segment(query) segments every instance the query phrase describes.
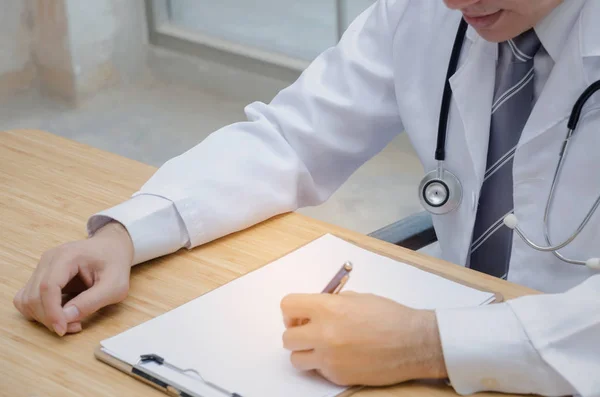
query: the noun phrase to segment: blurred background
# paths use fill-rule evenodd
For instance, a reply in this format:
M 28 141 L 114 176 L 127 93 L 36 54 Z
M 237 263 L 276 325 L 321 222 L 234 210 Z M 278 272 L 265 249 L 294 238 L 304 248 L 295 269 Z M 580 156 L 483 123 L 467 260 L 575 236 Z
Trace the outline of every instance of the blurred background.
M 277 92 L 293 82 L 301 72 L 321 51 L 335 45 L 353 18 L 372 4 L 372 0 L 94 0 L 0 0 L 0 129 L 40 129 L 158 167 L 170 158 L 199 143 L 211 133 L 224 125 L 244 119 L 243 107 L 254 101 L 269 102 Z M 358 170 L 326 204 L 298 212 L 363 233 L 368 233 L 422 209 L 419 205 L 416 191 L 423 171 L 405 135 L 401 134 L 389 146 Z

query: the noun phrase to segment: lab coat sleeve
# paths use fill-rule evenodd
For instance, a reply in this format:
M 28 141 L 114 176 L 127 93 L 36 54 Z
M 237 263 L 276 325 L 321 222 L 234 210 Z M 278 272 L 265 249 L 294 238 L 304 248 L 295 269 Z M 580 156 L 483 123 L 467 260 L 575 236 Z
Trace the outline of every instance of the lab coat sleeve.
M 174 252 L 183 247 L 189 247 L 189 239 L 181 218 L 170 200 L 150 194 L 140 194 L 123 203 L 95 214 L 88 220 L 87 227 L 88 236 L 92 236 L 96 231 L 111 221 L 116 221 L 125 226 L 132 240 L 134 251 L 133 264 L 136 265 L 165 254 Z
M 395 97 L 392 55 L 393 34 L 409 0 L 380 0 L 373 4 L 352 23 L 338 44 L 318 56 L 294 83 L 277 94 L 269 104 L 255 102 L 245 108 L 247 120 L 226 126 L 214 132 L 199 144 L 167 162 L 134 194 L 132 199 L 89 219 L 88 229 L 90 234 L 112 216 L 122 223 L 133 236 L 136 262 L 170 253 L 185 245 L 190 248 L 243 229 L 279 214 L 322 203 L 361 165 L 380 151 L 403 129 Z M 141 204 L 138 199 L 144 196 L 154 196 L 153 200 Z
M 549 396 L 580 395 L 586 397 L 600 397 L 600 275 L 595 275 L 576 287 L 564 293 L 528 296 L 489 306 L 463 309 L 437 310 L 437 316 L 444 356 L 451 384 L 458 393 L 464 395 L 484 391 L 526 394 L 530 393 Z

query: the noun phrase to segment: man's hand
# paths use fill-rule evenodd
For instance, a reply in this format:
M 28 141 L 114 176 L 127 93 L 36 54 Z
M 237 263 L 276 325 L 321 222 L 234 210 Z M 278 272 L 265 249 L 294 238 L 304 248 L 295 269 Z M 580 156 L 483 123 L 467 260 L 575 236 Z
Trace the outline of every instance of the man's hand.
M 68 243 L 45 252 L 27 284 L 14 296 L 14 305 L 27 319 L 42 323 L 51 331 L 61 336 L 82 331 L 81 321 L 87 316 L 108 305 L 122 301 L 128 295 L 130 271 L 133 255 L 133 245 L 125 228 L 117 223 L 110 223 L 101 229 L 90 239 Z M 75 296 L 63 306 L 63 294 Z
M 447 377 L 435 315 L 432 311 L 413 310 L 388 299 L 369 294 L 346 292 L 339 295 L 323 294 L 305 294 L 289 295 L 282 300 L 281 304 L 286 330 L 283 335 L 284 348 L 292 351 L 291 358 L 292 364 L 299 370 L 316 370 L 329 381 L 342 386 L 385 386 L 416 379 L 442 379 Z M 294 326 L 299 323 L 304 325 Z

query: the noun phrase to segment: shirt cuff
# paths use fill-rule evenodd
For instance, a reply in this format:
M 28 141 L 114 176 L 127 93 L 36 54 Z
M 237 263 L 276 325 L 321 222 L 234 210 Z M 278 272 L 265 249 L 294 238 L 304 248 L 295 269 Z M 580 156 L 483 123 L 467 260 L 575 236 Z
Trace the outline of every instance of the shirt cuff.
M 458 394 L 464 395 L 487 391 L 521 394 L 537 393 L 551 396 L 554 390 L 564 389 L 563 381 L 543 360 L 531 343 L 518 319 L 508 304 L 501 303 L 472 308 L 450 309 L 441 309 L 436 311 L 443 353 L 450 384 Z
M 87 232 L 90 237 L 99 229 L 111 221 L 116 221 L 122 224 L 128 232 L 133 242 L 134 251 L 133 266 L 155 258 L 172 253 L 183 247 L 189 246 L 189 237 L 183 222 L 171 200 L 148 194 L 140 194 L 118 205 L 100 212 L 90 217 L 87 223 Z

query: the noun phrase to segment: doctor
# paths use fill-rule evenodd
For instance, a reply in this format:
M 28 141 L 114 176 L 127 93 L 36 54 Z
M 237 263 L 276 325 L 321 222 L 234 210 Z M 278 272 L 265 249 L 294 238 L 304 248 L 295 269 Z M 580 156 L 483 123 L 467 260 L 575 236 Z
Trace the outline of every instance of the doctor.
M 586 259 L 600 256 L 600 214 L 594 213 L 576 239 L 558 251 L 561 255 L 580 264 L 567 263 L 552 252 L 537 251 L 502 223 L 513 212 L 524 235 L 538 245 L 560 244 L 574 233 L 600 194 L 600 93 L 586 101 L 554 190 L 546 224 L 544 214 L 572 106 L 591 83 L 600 80 L 600 0 L 379 0 L 355 20 L 338 45 L 321 54 L 294 84 L 279 93 L 270 104 L 254 103 L 246 108 L 248 120 L 224 127 L 187 152 L 167 162 L 130 200 L 91 217 L 88 223 L 90 238 L 60 246 L 44 254 L 29 282 L 14 298 L 15 306 L 29 319 L 41 322 L 59 335 L 81 331 L 81 320 L 102 307 L 126 299 L 131 266 L 182 248 L 192 248 L 279 214 L 324 202 L 360 165 L 380 151 L 399 133 L 406 130 L 426 170 L 435 172 L 439 163 L 452 192 L 446 203 L 442 184 L 427 186 L 443 258 L 547 293 L 485 307 L 430 312 L 411 309 L 373 295 L 345 293 L 338 296 L 290 295 L 282 301 L 283 316 L 288 326 L 294 318 L 310 318 L 309 324 L 286 328 L 282 345 L 291 351 L 291 361 L 298 369 L 317 371 L 338 384 L 388 385 L 412 379 L 448 378 L 458 394 L 491 391 L 561 395 L 600 396 L 600 275 Z M 463 41 L 459 39 L 456 69 L 449 74 L 450 93 L 446 128 L 440 128 L 440 109 L 452 52 L 462 16 L 468 24 Z M 85 290 L 61 308 L 61 293 L 78 287 Z M 440 130 L 447 138 L 444 145 L 438 145 Z

